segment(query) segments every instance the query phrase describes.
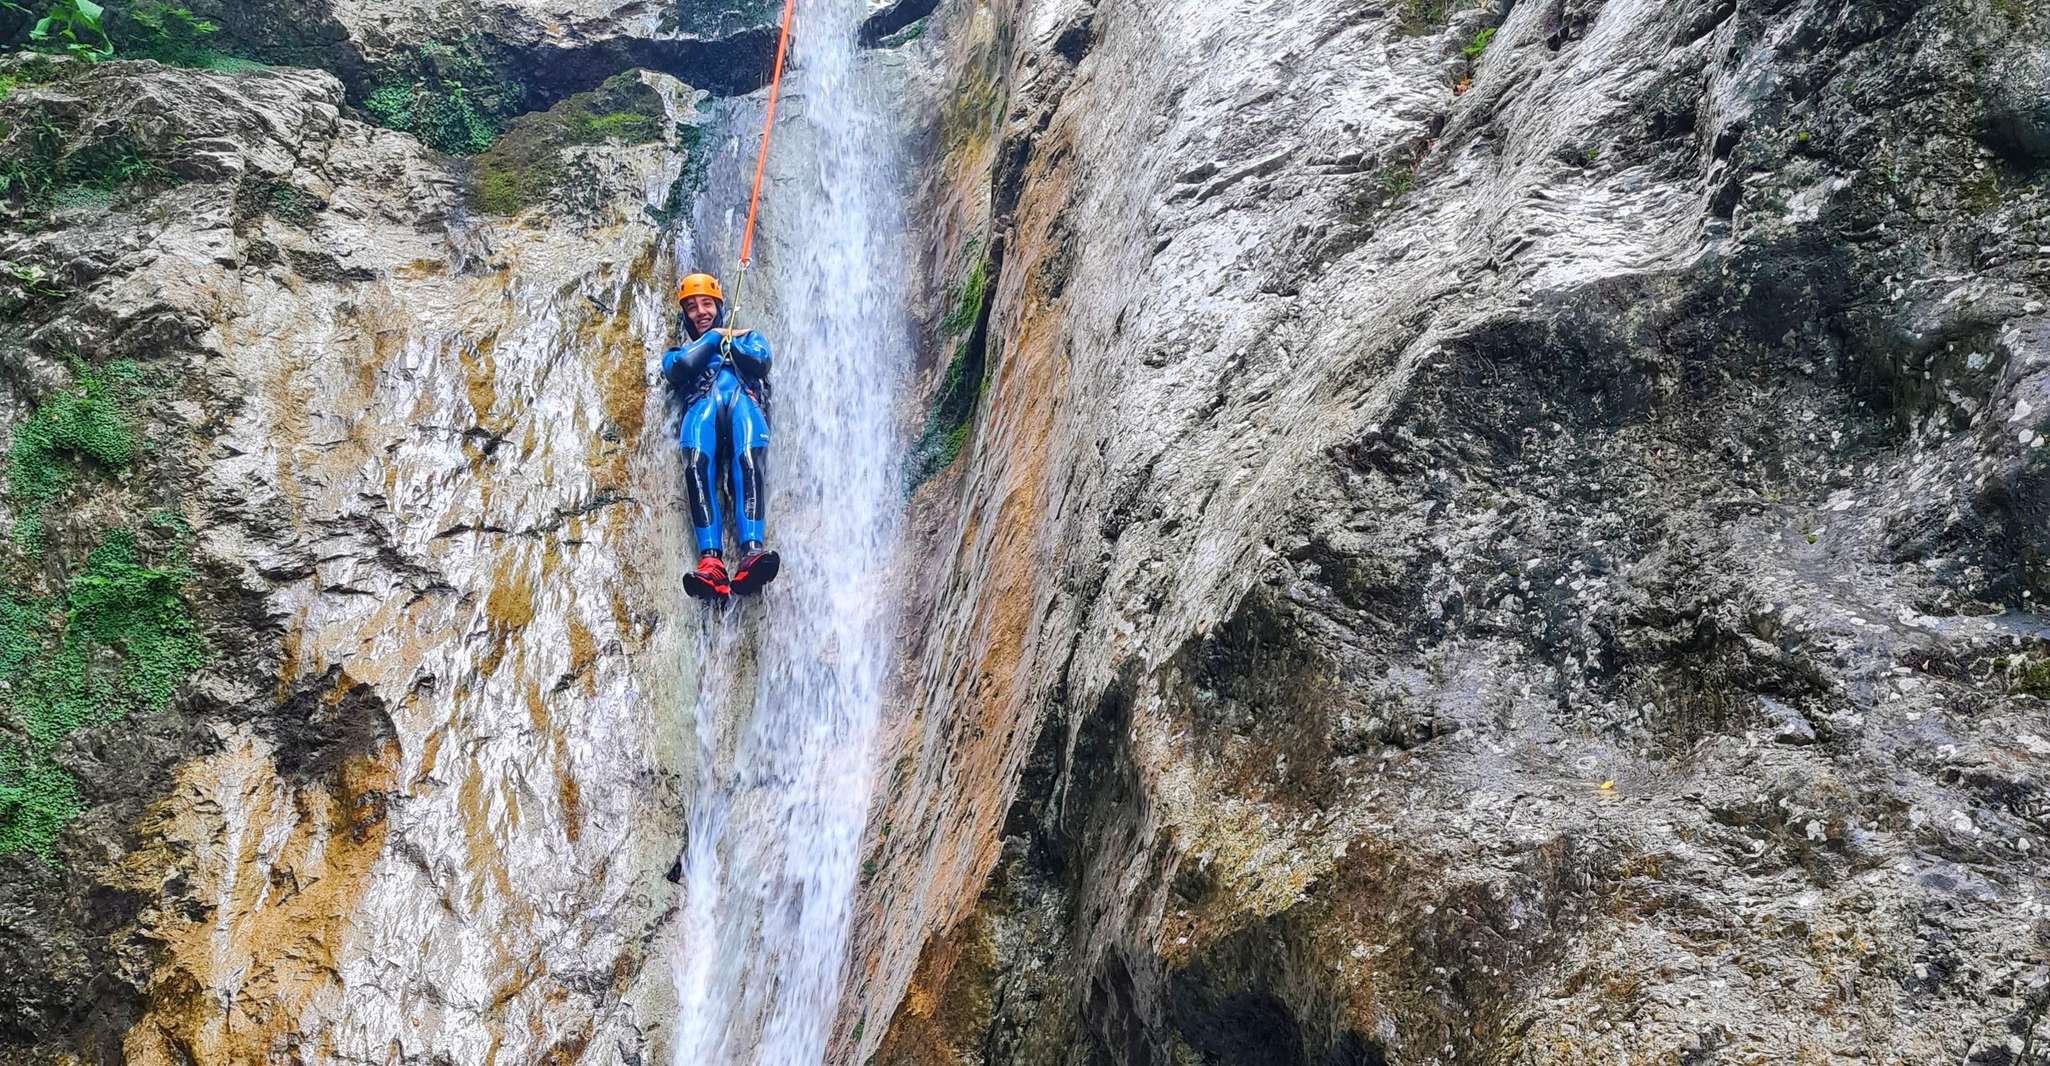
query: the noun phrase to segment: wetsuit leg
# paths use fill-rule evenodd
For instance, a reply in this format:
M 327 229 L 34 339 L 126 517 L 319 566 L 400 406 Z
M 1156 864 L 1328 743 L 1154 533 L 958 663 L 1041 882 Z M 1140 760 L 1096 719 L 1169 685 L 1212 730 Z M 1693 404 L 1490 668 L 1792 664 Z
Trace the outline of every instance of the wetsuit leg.
M 723 530 L 714 464 L 717 453 L 720 406 L 715 391 L 708 391 L 691 403 L 684 416 L 679 431 L 679 443 L 684 455 L 686 492 L 697 549 L 700 553 L 721 550 Z
M 731 472 L 735 517 L 740 542 L 760 544 L 765 540 L 766 458 L 770 436 L 766 416 L 752 395 L 744 390 L 737 390 L 731 402 L 729 422 L 732 447 Z

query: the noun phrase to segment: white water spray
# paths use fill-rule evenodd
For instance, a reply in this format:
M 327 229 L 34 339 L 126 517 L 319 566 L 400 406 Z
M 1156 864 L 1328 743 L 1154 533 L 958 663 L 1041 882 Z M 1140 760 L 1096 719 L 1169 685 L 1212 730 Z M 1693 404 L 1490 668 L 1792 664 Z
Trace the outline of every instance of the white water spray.
M 865 7 L 857 0 L 801 0 L 763 202 L 755 268 L 741 300 L 745 326 L 762 329 L 774 347 L 769 538 L 784 556 L 782 574 L 764 596 L 707 622 L 696 709 L 699 784 L 689 817 L 683 937 L 675 968 L 679 1007 L 673 1061 L 678 1066 L 816 1066 L 823 1060 L 841 986 L 889 629 L 880 585 L 901 498 L 890 413 L 909 359 L 898 274 L 900 229 L 893 212 L 899 165 L 876 87 L 859 67 L 855 33 Z M 722 157 L 707 203 L 743 203 L 749 147 Z M 751 700 L 733 688 L 751 658 L 756 686 Z M 730 708 L 752 704 L 733 724 Z

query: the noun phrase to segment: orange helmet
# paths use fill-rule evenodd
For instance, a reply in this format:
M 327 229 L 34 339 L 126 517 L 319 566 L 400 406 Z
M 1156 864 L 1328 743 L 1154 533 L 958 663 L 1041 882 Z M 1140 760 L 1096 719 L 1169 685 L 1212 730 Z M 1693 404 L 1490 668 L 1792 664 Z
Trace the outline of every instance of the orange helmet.
M 709 296 L 723 304 L 724 300 L 723 293 L 716 278 L 707 273 L 692 273 L 683 277 L 679 284 L 676 297 L 678 303 L 691 296 Z

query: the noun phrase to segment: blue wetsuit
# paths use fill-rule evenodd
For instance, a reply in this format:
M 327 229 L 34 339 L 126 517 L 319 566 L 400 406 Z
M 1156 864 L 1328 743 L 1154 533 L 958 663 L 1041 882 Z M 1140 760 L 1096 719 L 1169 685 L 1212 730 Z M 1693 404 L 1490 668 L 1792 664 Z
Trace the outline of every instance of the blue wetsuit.
M 740 332 L 722 354 L 722 335 L 716 327 L 663 355 L 662 373 L 687 406 L 678 435 L 685 459 L 687 498 L 699 553 L 722 549 L 723 529 L 716 466 L 725 464 L 730 477 L 731 499 L 741 544 L 757 546 L 765 540 L 765 460 L 770 437 L 766 410 L 771 353 L 765 338 L 753 331 Z

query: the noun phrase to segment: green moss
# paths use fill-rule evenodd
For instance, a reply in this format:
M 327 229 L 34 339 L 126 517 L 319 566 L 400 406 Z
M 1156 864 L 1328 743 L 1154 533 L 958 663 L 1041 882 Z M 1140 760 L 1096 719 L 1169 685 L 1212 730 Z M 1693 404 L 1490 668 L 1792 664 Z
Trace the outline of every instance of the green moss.
M 2050 657 L 2017 664 L 2011 671 L 2009 684 L 2012 691 L 2042 699 L 2050 700 Z
M 80 807 L 72 779 L 50 759 L 64 739 L 76 730 L 117 720 L 133 712 L 159 710 L 169 703 L 179 685 L 204 663 L 204 644 L 181 592 L 191 579 L 181 536 L 173 542 L 168 565 L 147 565 L 132 530 L 112 529 L 69 580 L 59 599 L 0 597 L 0 681 L 4 681 L 7 707 L 29 745 L 0 751 L 0 853 L 26 849 L 48 858 L 58 831 Z
M 485 212 L 501 215 L 515 215 L 527 205 L 527 196 L 518 175 L 506 170 L 491 170 L 482 175 L 477 184 L 474 196 L 474 204 Z
M 941 323 L 943 331 L 950 335 L 964 334 L 973 328 L 980 316 L 987 292 L 989 261 L 986 255 L 978 258 L 952 300 L 950 310 Z
M 935 474 L 951 465 L 965 447 L 975 406 L 979 398 L 982 384 L 982 362 L 978 348 L 968 338 L 959 343 L 936 392 L 920 435 L 907 460 L 905 479 L 907 494 Z
M 1992 8 L 2010 21 L 2018 25 L 2028 25 L 2035 14 L 2038 0 L 1991 0 Z
M 76 464 L 88 461 L 113 471 L 127 467 L 135 452 L 136 440 L 127 408 L 140 374 L 133 363 L 119 362 L 97 372 L 80 366 L 76 385 L 45 401 L 15 430 L 7 452 L 7 500 L 14 514 L 12 537 L 17 545 L 32 554 L 40 551 L 43 510 L 69 487 Z
M 660 95 L 631 72 L 611 77 L 597 89 L 569 97 L 544 112 L 519 117 L 489 149 L 476 157 L 469 200 L 477 210 L 498 215 L 513 215 L 556 194 L 564 178 L 563 149 L 618 140 L 635 144 L 661 140 L 666 110 Z M 685 175 L 693 173 L 687 162 Z
M 656 116 L 634 111 L 615 111 L 604 114 L 586 116 L 583 121 L 585 135 L 594 141 L 616 139 L 632 143 L 645 143 L 660 139 L 660 130 Z

